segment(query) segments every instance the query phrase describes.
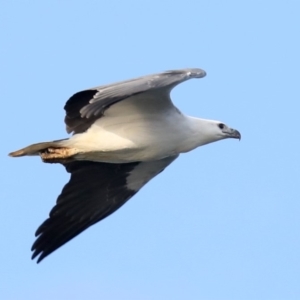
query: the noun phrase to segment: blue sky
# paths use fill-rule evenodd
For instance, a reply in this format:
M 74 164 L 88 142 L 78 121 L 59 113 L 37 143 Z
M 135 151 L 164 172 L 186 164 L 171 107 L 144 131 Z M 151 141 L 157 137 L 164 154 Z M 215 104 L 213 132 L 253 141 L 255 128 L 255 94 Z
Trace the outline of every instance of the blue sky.
M 1 1 L 0 24 L 1 106 L 1 205 L 0 216 L 1 256 L 1 299 L 129 299 L 148 300 L 173 299 L 235 300 L 300 299 L 300 212 L 299 195 L 300 177 L 299 146 L 299 73 L 300 67 L 299 52 L 300 5 L 298 1 L 109 1 L 55 1 Z M 98 85 L 165 70 L 199 66 L 207 71 L 207 77 L 182 84 L 172 92 L 173 101 L 185 113 L 200 117 L 221 120 L 242 132 L 242 141 L 228 140 L 203 147 L 182 156 L 117 212 L 102 222 L 92 227 L 48 257 L 39 265 L 30 259 L 30 248 L 34 240 L 34 232 L 47 216 L 68 177 L 62 166 L 42 164 L 39 158 L 11 159 L 7 153 L 32 143 L 66 137 L 63 106 L 68 97 L 80 90 Z

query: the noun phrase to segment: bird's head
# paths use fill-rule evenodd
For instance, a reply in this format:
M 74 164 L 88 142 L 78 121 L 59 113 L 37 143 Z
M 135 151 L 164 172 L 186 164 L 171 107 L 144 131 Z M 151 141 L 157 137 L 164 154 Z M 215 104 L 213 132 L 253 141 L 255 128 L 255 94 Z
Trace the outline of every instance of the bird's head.
M 193 118 L 193 133 L 194 147 L 196 147 L 228 138 L 241 139 L 241 133 L 237 130 L 232 128 L 220 121 L 211 120 L 203 119 Z
M 212 129 L 213 133 L 218 140 L 229 138 L 239 139 L 239 140 L 241 139 L 241 135 L 239 131 L 235 129 L 231 128 L 227 125 L 219 121 L 212 121 L 212 126 L 211 131 Z

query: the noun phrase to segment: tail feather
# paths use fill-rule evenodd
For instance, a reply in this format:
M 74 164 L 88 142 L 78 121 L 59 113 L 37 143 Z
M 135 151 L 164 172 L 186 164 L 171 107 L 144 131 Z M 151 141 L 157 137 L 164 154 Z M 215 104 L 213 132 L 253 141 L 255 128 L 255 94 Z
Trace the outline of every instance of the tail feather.
M 9 153 L 9 156 L 13 157 L 30 156 L 39 155 L 40 152 L 50 147 L 62 147 L 62 141 L 65 141 L 65 139 L 61 140 L 60 140 L 48 142 L 44 142 L 33 144 L 22 149 Z

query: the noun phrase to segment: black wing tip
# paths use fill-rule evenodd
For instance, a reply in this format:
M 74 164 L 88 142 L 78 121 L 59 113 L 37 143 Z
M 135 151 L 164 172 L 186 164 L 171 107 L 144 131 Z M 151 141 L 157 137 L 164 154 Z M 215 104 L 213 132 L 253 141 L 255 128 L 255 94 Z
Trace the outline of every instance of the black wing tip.
M 49 255 L 54 252 L 64 244 L 66 243 L 60 243 L 54 246 L 54 245 L 44 240 L 45 236 L 44 237 L 42 233 L 36 240 L 32 246 L 31 251 L 33 252 L 31 258 L 33 261 L 36 257 L 37 258 L 36 263 L 39 263 L 45 258 Z
M 36 250 L 35 249 L 32 255 L 31 258 L 33 261 L 40 253 Z M 43 258 L 41 256 L 41 254 L 36 261 L 37 265 Z
M 46 257 L 51 253 L 49 253 L 45 252 L 36 250 L 35 249 L 31 257 L 32 261 L 33 260 L 37 257 L 38 257 L 36 261 L 37 265 L 38 264 Z
M 36 263 L 40 263 L 46 256 L 48 256 L 51 252 L 43 250 L 43 245 L 40 244 L 42 236 L 42 234 L 37 234 L 37 233 L 34 235 L 38 236 L 34 243 L 33 244 L 31 248 L 32 253 L 33 251 L 31 258 L 33 261 L 37 256 L 38 258 L 36 262 Z
M 97 95 L 98 91 L 97 89 L 90 88 L 92 89 L 88 89 L 77 92 L 70 97 L 65 104 L 64 108 L 66 111 L 69 110 L 76 102 L 78 105 L 79 106 L 88 104 L 90 100 L 92 100 L 96 93 Z M 76 113 L 76 112 L 77 111 L 73 112 Z
M 31 248 L 32 253 L 33 251 L 31 258 L 33 261 L 37 256 L 38 258 L 36 262 L 37 263 L 38 263 L 44 259 L 42 258 L 44 258 L 49 254 L 51 253 L 46 254 L 46 252 L 42 250 L 42 248 L 38 246 L 39 237 L 34 243 Z

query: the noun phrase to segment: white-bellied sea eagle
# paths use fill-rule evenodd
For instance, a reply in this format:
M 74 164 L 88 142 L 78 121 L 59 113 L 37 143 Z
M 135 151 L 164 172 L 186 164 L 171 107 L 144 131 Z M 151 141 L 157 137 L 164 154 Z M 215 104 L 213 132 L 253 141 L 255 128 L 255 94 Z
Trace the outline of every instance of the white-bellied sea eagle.
M 35 144 L 9 154 L 13 157 L 39 155 L 45 163 L 61 163 L 71 175 L 69 182 L 65 185 L 47 219 L 40 226 L 36 232 L 37 238 L 32 247 L 33 254 L 32 258 L 38 257 L 37 263 L 89 227 L 113 213 L 132 197 L 148 182 L 167 167 L 181 154 L 203 145 L 224 139 L 230 138 L 241 139 L 240 132 L 219 121 L 196 118 L 181 113 L 179 109 L 175 107 L 170 98 L 170 93 L 173 88 L 180 83 L 193 78 L 201 78 L 206 75 L 205 71 L 198 69 L 174 70 L 89 89 L 74 94 L 66 103 L 64 108 L 66 112 L 65 120 L 67 132 L 73 134 L 70 138 Z

